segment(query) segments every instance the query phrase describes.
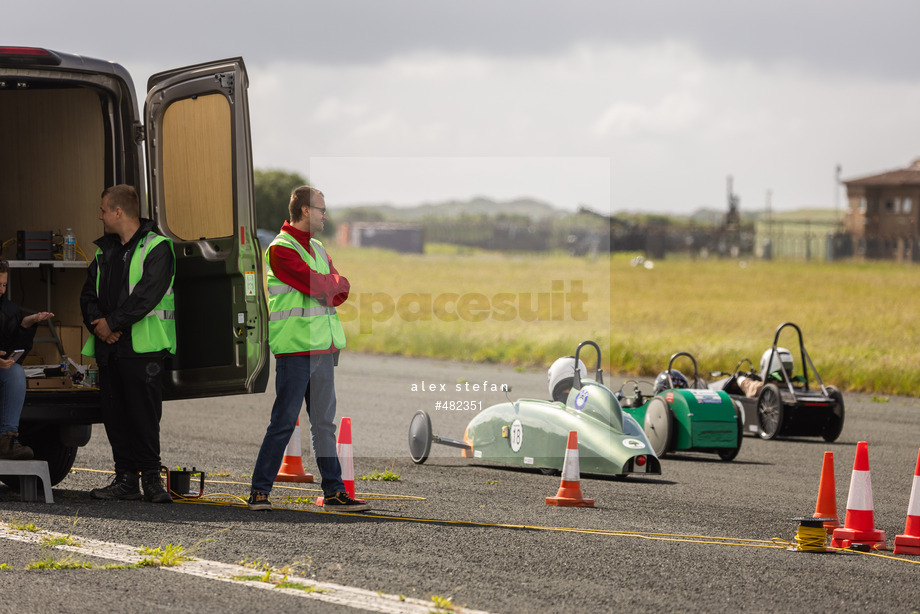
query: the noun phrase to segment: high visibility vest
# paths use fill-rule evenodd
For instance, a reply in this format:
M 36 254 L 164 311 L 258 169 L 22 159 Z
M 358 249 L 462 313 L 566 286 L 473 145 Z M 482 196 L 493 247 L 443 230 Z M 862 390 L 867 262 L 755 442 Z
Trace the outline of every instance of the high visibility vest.
M 148 353 L 166 350 L 171 354 L 176 354 L 175 296 L 173 290 L 174 272 L 167 291 L 153 310 L 131 327 L 132 350 L 136 353 Z M 168 238 L 151 231 L 137 242 L 131 258 L 128 277 L 129 295 L 133 293 L 136 286 L 143 276 L 144 263 L 149 252 L 161 243 L 166 242 L 174 253 L 173 242 Z M 82 354 L 89 357 L 95 357 L 95 337 L 93 334 L 88 340 L 83 349 Z M 99 268 L 102 251 L 98 247 L 95 256 L 97 265 L 96 292 L 98 298 L 100 279 Z
M 329 259 L 320 241 L 311 238 L 315 258 L 295 239 L 284 231 L 275 238 L 265 253 L 267 280 L 269 319 L 269 345 L 273 354 L 287 354 L 330 349 L 334 345 L 338 350 L 346 346 L 344 331 L 335 308 L 330 305 L 323 305 L 313 297 L 296 289 L 277 278 L 272 271 L 269 255 L 272 246 L 280 246 L 295 249 L 311 270 L 324 275 L 330 272 Z

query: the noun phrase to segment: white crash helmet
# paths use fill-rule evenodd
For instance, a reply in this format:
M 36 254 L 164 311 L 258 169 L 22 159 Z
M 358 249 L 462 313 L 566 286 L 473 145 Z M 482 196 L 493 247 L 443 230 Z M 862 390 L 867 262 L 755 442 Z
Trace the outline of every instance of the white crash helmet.
M 568 392 L 574 384 L 575 362 L 575 358 L 570 356 L 557 359 L 548 370 L 547 374 L 548 378 L 548 388 L 551 398 L 556 401 L 564 403 L 567 399 Z M 583 378 L 587 376 L 587 370 L 583 362 L 579 359 L 578 364 L 578 369 L 579 375 Z
M 794 362 L 793 356 L 788 349 L 781 347 L 777 347 L 775 353 L 772 348 L 766 350 L 762 356 L 760 363 L 760 373 L 764 376 L 781 370 L 780 363 L 787 374 L 791 376 L 793 372 Z M 770 355 L 773 354 L 772 361 Z

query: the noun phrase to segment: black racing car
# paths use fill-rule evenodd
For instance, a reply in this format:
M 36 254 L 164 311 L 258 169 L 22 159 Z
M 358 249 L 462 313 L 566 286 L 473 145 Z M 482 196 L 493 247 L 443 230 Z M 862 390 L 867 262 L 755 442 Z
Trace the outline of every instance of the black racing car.
M 723 377 L 709 384 L 710 389 L 726 392 L 732 399 L 738 402 L 743 410 L 744 433 L 767 439 L 789 436 L 819 436 L 832 443 L 841 435 L 845 413 L 843 396 L 836 387 L 824 385 L 804 346 L 801 330 L 795 323 L 785 322 L 777 328 L 772 346 L 762 355 L 759 372 L 755 370 L 752 362 L 746 358 L 739 361 L 733 372 L 712 372 L 712 377 Z M 801 370 L 796 374 L 792 352 L 778 346 L 781 331 L 787 327 L 793 328 L 798 335 Z

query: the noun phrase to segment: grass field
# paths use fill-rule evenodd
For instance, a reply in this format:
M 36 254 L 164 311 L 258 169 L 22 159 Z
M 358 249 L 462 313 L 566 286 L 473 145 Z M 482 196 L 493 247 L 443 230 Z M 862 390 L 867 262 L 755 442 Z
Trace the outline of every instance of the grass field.
M 489 253 L 460 253 L 453 247 L 423 256 L 394 254 L 386 251 L 332 248 L 335 265 L 353 283 L 350 299 L 341 311 L 351 350 L 499 363 L 545 368 L 557 357 L 571 354 L 579 341 L 590 338 L 601 345 L 605 370 L 650 378 L 665 368 L 672 353 L 685 350 L 696 356 L 701 372 L 732 369 L 741 358 L 750 358 L 756 365 L 780 324 L 791 320 L 802 329 L 805 346 L 824 382 L 844 389 L 889 394 L 916 395 L 920 389 L 920 330 L 914 310 L 920 298 L 920 272 L 914 266 L 889 263 L 817 263 L 662 260 L 651 269 L 630 266 L 631 256 L 621 255 L 595 260 L 558 255 L 508 255 Z M 788 328 L 779 341 L 798 357 L 796 335 Z M 674 365 L 685 372 L 693 368 L 683 359 Z

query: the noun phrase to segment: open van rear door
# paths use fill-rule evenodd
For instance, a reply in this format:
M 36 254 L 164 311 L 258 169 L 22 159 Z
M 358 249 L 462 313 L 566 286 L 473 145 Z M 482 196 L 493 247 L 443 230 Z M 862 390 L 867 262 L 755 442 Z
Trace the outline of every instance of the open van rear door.
M 241 57 L 157 73 L 149 79 L 144 114 L 150 215 L 162 232 L 174 241 L 176 260 L 175 294 L 177 335 L 177 352 L 164 383 L 164 396 L 171 399 L 264 391 L 268 373 L 267 316 L 262 279 L 262 260 L 255 232 L 251 145 L 247 97 L 248 77 Z

